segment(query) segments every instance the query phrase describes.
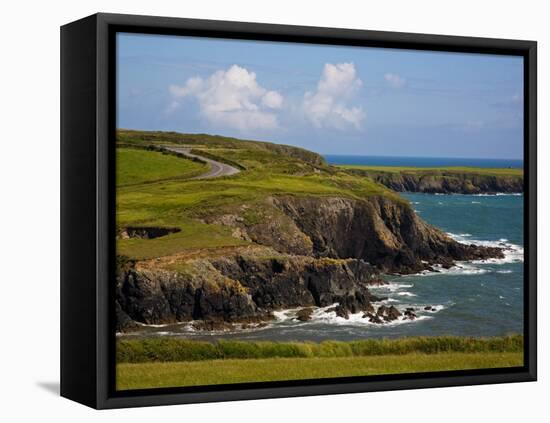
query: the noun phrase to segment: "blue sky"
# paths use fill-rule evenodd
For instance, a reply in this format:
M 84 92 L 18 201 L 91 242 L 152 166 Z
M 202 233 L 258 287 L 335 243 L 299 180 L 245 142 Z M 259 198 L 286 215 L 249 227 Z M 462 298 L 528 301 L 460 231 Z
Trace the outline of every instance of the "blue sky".
M 354 47 L 330 46 L 132 34 L 119 34 L 117 41 L 117 126 L 121 128 L 217 134 L 296 145 L 324 154 L 489 158 L 522 158 L 523 134 L 523 63 L 521 57 Z

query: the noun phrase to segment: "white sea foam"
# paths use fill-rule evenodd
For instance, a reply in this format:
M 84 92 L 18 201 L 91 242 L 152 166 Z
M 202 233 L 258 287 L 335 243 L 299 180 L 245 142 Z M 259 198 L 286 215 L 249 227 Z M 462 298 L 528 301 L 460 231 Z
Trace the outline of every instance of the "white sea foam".
M 483 260 L 476 260 L 469 262 L 475 264 L 495 264 L 516 263 L 524 261 L 524 250 L 521 246 L 511 243 L 505 238 L 501 238 L 497 241 L 467 239 L 459 234 L 448 233 L 449 236 L 458 242 L 463 244 L 472 245 L 470 244 L 487 247 L 495 247 L 503 249 L 504 258 L 491 258 Z
M 458 275 L 458 274 L 465 275 L 469 275 L 484 274 L 489 273 L 489 270 L 476 267 L 468 263 L 464 262 L 457 262 L 455 266 L 448 268 L 444 268 L 440 265 L 434 265 L 433 268 L 436 271 L 425 270 L 418 274 L 424 276 L 430 276 L 443 274 Z
M 169 326 L 175 325 L 175 323 L 157 324 L 148 324 L 136 321 L 135 323 L 140 326 L 144 327 L 155 328 L 161 328 Z
M 291 309 L 285 309 L 272 312 L 276 320 L 280 322 L 285 321 L 287 321 L 295 318 L 297 312 L 302 308 L 295 308 Z
M 404 315 L 398 318 L 398 319 L 380 324 L 370 322 L 368 318 L 362 317 L 366 314 L 362 312 L 349 315 L 348 319 L 338 316 L 335 311 L 326 311 L 339 305 L 335 303 L 328 306 L 315 308 L 311 316 L 311 320 L 306 322 L 300 322 L 296 320 L 296 313 L 301 308 L 282 310 L 273 313 L 278 319 L 271 327 L 275 325 L 292 323 L 292 327 L 303 326 L 322 323 L 323 324 L 342 326 L 369 327 L 373 328 L 393 326 L 404 324 L 409 324 L 433 318 L 433 314 L 438 312 L 446 308 L 442 305 L 434 305 L 432 311 L 424 310 L 425 304 L 404 304 L 398 307 L 402 311 L 409 307 L 414 307 L 417 318 L 413 320 L 403 320 Z
M 452 239 L 462 238 L 460 239 L 465 238 L 473 236 L 472 235 L 468 233 L 464 233 L 456 234 L 449 232 L 446 234 L 449 235 Z
M 381 324 L 370 322 L 368 318 L 364 318 L 364 313 L 362 312 L 350 314 L 348 319 L 336 315 L 336 314 L 333 310 L 332 312 L 319 314 L 314 313 L 312 316 L 312 323 L 322 323 L 343 326 L 379 327 L 395 326 L 403 324 L 409 324 L 424 320 L 434 318 L 430 316 L 417 313 L 417 318 L 413 320 L 405 320 L 401 317 L 395 320 L 389 322 L 385 322 Z
M 482 193 L 480 194 L 469 194 L 471 195 L 480 197 L 484 197 L 503 196 L 523 196 L 523 193 L 498 193 L 492 194 L 486 193 Z
M 388 298 L 384 300 L 383 299 L 382 303 L 398 303 L 401 302 L 397 299 L 392 298 Z
M 495 273 L 502 274 L 508 274 L 512 273 L 512 270 L 500 270 Z
M 401 283 L 395 282 L 390 282 L 386 284 L 370 287 L 368 288 L 372 291 L 386 291 L 395 292 L 401 289 L 406 288 L 410 288 L 414 287 L 414 284 Z
M 398 292 L 397 295 L 399 296 L 416 297 L 417 295 L 413 293 L 406 291 L 402 292 Z

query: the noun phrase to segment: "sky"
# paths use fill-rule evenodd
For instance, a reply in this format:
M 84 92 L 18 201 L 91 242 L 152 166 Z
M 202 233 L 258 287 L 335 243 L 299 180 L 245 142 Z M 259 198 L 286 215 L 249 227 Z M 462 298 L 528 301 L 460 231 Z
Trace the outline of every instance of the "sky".
M 299 146 L 323 154 L 519 159 L 523 158 L 523 61 L 522 57 L 392 49 L 267 42 L 175 36 L 119 33 L 117 37 L 117 128 L 176 131 L 187 133 L 204 133 L 267 141 Z

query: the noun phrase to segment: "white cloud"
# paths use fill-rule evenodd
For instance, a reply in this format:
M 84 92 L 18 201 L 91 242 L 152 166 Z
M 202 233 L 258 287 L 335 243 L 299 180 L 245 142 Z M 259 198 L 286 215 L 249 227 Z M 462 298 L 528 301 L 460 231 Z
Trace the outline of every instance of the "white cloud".
M 201 115 L 214 124 L 238 129 L 242 131 L 253 130 L 266 130 L 273 129 L 278 127 L 277 117 L 274 111 L 281 108 L 283 103 L 283 96 L 275 91 L 269 91 L 258 84 L 255 73 L 237 65 L 233 65 L 226 70 L 219 70 L 206 79 L 199 77 L 189 78 L 183 86 L 172 85 L 169 88 L 174 100 L 170 107 L 172 110 L 180 104 L 181 98 L 192 97 L 196 99 L 199 105 Z
M 352 107 L 347 104 L 353 96 L 362 85 L 362 81 L 357 77 L 355 67 L 353 63 L 348 63 L 334 64 L 326 63 L 323 69 L 322 75 L 319 81 L 315 92 L 306 92 L 303 101 L 303 109 L 306 116 L 317 128 L 330 127 L 341 129 L 352 126 L 360 130 L 361 124 L 366 116 L 361 107 Z
M 401 88 L 405 86 L 406 84 L 406 80 L 402 77 L 399 75 L 391 73 L 385 73 L 384 78 L 389 85 L 393 88 Z
M 283 98 L 278 92 L 274 91 L 268 91 L 262 98 L 262 104 L 269 108 L 278 109 L 282 107 L 283 102 Z

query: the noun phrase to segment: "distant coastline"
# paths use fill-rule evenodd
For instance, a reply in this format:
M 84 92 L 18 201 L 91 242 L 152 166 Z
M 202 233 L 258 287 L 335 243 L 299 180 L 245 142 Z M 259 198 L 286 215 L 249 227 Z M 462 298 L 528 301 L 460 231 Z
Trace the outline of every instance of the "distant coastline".
M 327 154 L 323 156 L 329 164 L 336 165 L 357 165 L 380 166 L 399 166 L 422 167 L 438 167 L 461 166 L 489 168 L 517 168 L 522 169 L 524 164 L 522 159 L 488 159 L 472 158 L 418 157 L 380 156 L 348 155 L 341 155 Z

